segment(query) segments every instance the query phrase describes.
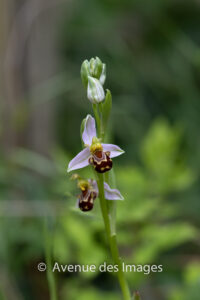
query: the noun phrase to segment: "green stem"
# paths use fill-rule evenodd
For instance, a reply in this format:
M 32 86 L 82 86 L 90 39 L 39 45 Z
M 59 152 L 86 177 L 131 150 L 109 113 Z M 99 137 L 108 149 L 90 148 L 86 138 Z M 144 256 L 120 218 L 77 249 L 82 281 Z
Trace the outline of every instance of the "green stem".
M 104 193 L 104 176 L 105 175 L 97 173 L 98 178 L 97 182 L 98 182 L 99 195 L 101 210 L 104 221 L 106 232 L 107 237 L 109 242 L 112 258 L 115 265 L 118 265 L 118 270 L 117 274 L 124 300 L 131 300 L 131 296 L 129 288 L 126 280 L 124 275 L 121 258 L 120 257 L 117 242 L 115 227 L 115 217 L 108 208 L 108 206 Z M 95 104 L 93 104 L 93 109 L 96 121 L 97 122 L 98 136 L 100 136 L 102 140 L 103 143 L 105 135 L 103 124 L 102 115 L 102 107 L 100 106 L 98 111 L 98 106 Z M 100 109 L 100 114 L 99 112 Z
M 97 104 L 93 104 L 93 109 L 97 125 L 98 137 L 100 135 L 101 123 L 101 119 L 100 118 Z
M 103 174 L 98 174 L 98 183 L 99 195 L 101 210 L 104 221 L 107 236 L 109 243 L 112 256 L 115 265 L 118 265 L 118 270 L 117 275 L 124 299 L 125 300 L 129 300 L 132 298 L 131 297 L 128 285 L 125 278 L 123 270 L 121 258 L 120 259 L 117 243 L 116 234 L 113 234 L 111 229 L 111 225 L 108 212 L 107 203 L 104 194 L 104 178 Z
M 105 130 L 103 122 L 103 108 L 102 103 L 99 103 L 100 120 L 99 128 L 101 129 L 99 129 L 100 133 L 100 137 L 103 143 L 105 136 Z
M 47 268 L 47 277 L 50 295 L 50 300 L 57 300 L 56 285 L 55 281 L 54 274 L 52 271 L 52 236 L 49 231 L 49 228 L 51 224 L 49 223 L 49 219 L 46 217 L 44 221 L 44 234 L 45 252 L 45 256 Z

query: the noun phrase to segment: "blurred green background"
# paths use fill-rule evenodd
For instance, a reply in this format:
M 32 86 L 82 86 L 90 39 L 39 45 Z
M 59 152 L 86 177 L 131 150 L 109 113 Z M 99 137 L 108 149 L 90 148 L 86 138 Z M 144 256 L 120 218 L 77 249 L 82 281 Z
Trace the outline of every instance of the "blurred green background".
M 49 299 L 49 294 L 46 274 L 37 272 L 37 263 L 44 260 L 43 220 L 45 215 L 50 216 L 52 225 L 50 229 L 53 244 L 54 260 L 64 264 L 99 264 L 112 261 L 108 255 L 104 229 L 97 201 L 94 210 L 89 214 L 80 213 L 75 207 L 78 191 L 66 172 L 68 162 L 81 148 L 81 141 L 79 136 L 81 120 L 92 110 L 80 80 L 80 65 L 84 59 L 99 56 L 107 65 L 107 77 L 105 88 L 109 88 L 113 95 L 113 109 L 110 125 L 109 140 L 121 146 L 127 153 L 114 161 L 118 187 L 126 200 L 118 204 L 117 222 L 118 236 L 121 254 L 125 262 L 132 264 L 163 264 L 163 273 L 127 273 L 131 290 L 140 290 L 143 300 L 198 300 L 200 292 L 200 244 L 199 240 L 200 184 L 200 140 L 199 136 L 200 120 L 200 26 L 199 22 L 200 6 L 199 1 L 162 0 L 147 1 L 141 0 L 58 0 L 45 1 L 33 0 L 1 0 L 0 7 L 0 159 L 0 299 L 16 300 Z M 119 287 L 113 274 L 97 273 L 65 273 L 56 275 L 58 293 L 61 300 L 84 300 L 121 299 Z M 86 168 L 80 173 L 90 177 L 90 169 Z

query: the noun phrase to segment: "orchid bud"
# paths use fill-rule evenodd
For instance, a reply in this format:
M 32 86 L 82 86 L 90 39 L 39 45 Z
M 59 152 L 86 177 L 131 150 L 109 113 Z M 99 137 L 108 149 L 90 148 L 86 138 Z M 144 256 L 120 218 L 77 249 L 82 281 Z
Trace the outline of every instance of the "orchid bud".
M 82 82 L 85 87 L 86 88 L 87 88 L 88 82 L 88 77 L 90 74 L 90 65 L 88 61 L 89 60 L 86 60 L 82 63 L 81 68 L 81 72 L 80 70 Z
M 102 63 L 102 61 L 97 57 L 95 58 L 91 58 L 90 61 L 86 60 L 82 63 L 81 68 L 81 72 L 80 70 L 82 82 L 85 88 L 89 87 L 88 86 L 88 76 L 90 76 L 99 80 L 102 86 L 104 84 L 106 77 L 106 65 Z
M 99 80 L 90 76 L 88 76 L 88 81 L 87 96 L 90 101 L 94 104 L 96 104 L 102 102 L 104 100 L 105 96 L 104 90 Z
M 90 63 L 90 76 L 94 77 L 98 79 L 99 79 L 102 73 L 103 67 L 103 65 L 101 61 L 97 56 L 94 60 L 94 58 L 91 58 Z

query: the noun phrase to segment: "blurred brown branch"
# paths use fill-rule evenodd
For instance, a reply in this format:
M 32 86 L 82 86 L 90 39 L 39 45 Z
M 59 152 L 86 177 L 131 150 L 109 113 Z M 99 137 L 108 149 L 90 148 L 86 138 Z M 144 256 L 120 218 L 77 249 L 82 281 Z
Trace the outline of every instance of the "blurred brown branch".
M 40 1 L 36 0 L 32 1 L 26 1 L 22 4 L 17 1 L 10 0 L 5 3 L 3 12 L 6 23 L 3 27 L 4 33 L 4 37 L 3 74 L 4 91 L 3 98 L 3 143 L 6 151 L 11 150 L 13 146 L 20 145 L 27 146 L 34 150 L 47 154 L 52 143 L 53 137 L 53 128 L 54 110 L 52 104 L 43 104 L 31 113 L 30 117 L 27 121 L 27 116 L 26 107 L 24 107 L 24 102 L 29 105 L 28 98 L 24 99 L 34 86 L 55 74 L 57 69 L 57 57 L 55 43 L 56 26 L 58 18 L 60 15 L 60 5 L 67 2 L 63 0 Z

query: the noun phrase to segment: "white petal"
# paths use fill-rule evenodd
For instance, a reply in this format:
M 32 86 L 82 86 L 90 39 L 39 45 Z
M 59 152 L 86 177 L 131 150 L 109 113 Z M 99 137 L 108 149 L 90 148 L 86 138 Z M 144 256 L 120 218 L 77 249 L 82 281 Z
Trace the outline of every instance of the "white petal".
M 95 137 L 96 137 L 96 133 L 95 120 L 91 115 L 87 115 L 85 123 L 84 130 L 82 135 L 82 139 L 85 145 L 86 145 L 90 146 L 92 143 L 92 138 Z
M 85 167 L 90 164 L 89 163 L 88 160 L 90 156 L 90 152 L 88 147 L 86 148 L 76 155 L 69 163 L 67 172 Z
M 110 152 L 110 156 L 111 158 L 116 157 L 124 153 L 124 152 L 119 146 L 112 144 L 102 144 L 103 148 L 103 151 L 108 151 Z
M 104 188 L 105 198 L 108 200 L 124 200 L 124 199 L 119 190 L 117 189 L 111 189 L 109 185 L 105 182 L 104 183 Z M 98 192 L 99 194 L 98 187 L 96 180 L 93 179 L 89 179 L 89 181 L 93 188 L 96 192 L 97 194 L 97 198 L 98 196 Z
M 109 185 L 105 182 L 104 181 L 104 186 L 105 198 L 108 200 L 124 200 L 124 198 L 123 197 L 118 189 L 111 189 Z

